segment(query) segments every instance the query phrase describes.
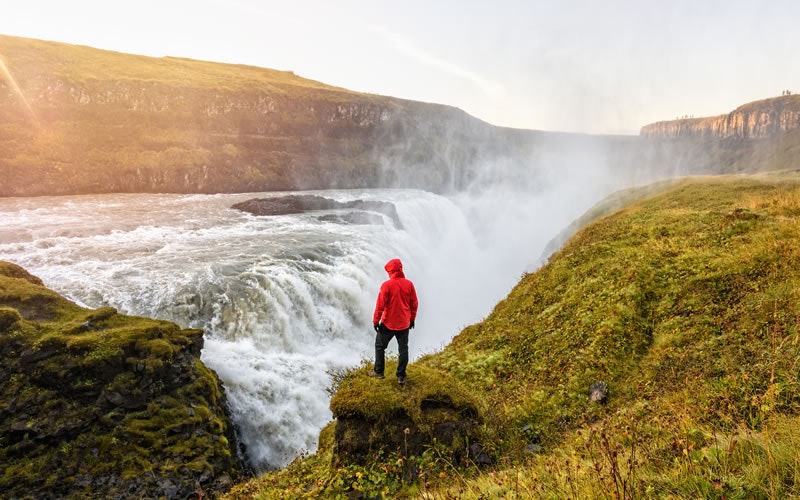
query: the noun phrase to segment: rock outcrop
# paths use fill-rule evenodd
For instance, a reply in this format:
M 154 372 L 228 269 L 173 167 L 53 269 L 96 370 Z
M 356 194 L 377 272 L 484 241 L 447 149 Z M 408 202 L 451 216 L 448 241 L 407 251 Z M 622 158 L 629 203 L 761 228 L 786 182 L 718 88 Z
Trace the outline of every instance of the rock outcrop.
M 711 117 L 681 119 L 654 123 L 642 127 L 640 135 L 645 137 L 668 138 L 714 138 L 721 139 L 734 138 L 749 139 L 769 137 L 800 127 L 800 95 L 787 95 L 745 104 L 728 114 Z
M 353 209 L 385 215 L 391 219 L 395 227 L 399 229 L 403 228 L 394 203 L 374 200 L 355 200 L 343 202 L 315 195 L 288 195 L 268 198 L 251 199 L 233 205 L 232 208 L 260 216 L 295 214 L 313 211 L 334 210 L 344 210 Z M 341 221 L 347 223 L 369 223 L 373 220 L 369 218 L 359 217 L 353 213 L 329 215 L 339 215 L 339 218 L 330 218 L 326 219 L 334 222 Z
M 8 498 L 184 498 L 215 493 L 228 488 L 241 469 L 235 445 L 234 429 L 227 412 L 225 392 L 215 374 L 199 360 L 204 338 L 201 330 L 185 330 L 172 323 L 118 314 L 113 308 L 84 309 L 42 286 L 41 281 L 14 264 L 0 262 L 0 441 L 0 491 Z
M 466 458 L 469 443 L 475 442 L 481 418 L 475 402 L 453 377 L 425 367 L 416 367 L 409 373 L 405 386 L 400 386 L 391 378 L 378 380 L 367 377 L 365 369 L 353 372 L 339 384 L 330 404 L 333 415 L 336 419 L 332 449 L 333 467 L 351 464 L 367 464 L 375 460 L 376 455 L 421 456 L 424 451 L 435 444 L 444 448 L 440 451 L 456 461 Z M 388 362 L 386 370 L 390 374 L 396 365 Z

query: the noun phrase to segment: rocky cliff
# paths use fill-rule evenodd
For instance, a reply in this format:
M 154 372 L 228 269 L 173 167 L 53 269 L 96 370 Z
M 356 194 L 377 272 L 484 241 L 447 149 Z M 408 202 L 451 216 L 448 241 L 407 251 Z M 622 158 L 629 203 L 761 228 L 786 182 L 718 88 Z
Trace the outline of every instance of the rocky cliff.
M 89 310 L 80 307 L 44 287 L 41 281 L 16 265 L 0 261 L 0 488 L 3 498 L 183 498 L 213 494 L 229 487 L 241 469 L 235 446 L 234 428 L 228 416 L 225 393 L 215 374 L 199 360 L 204 338 L 201 330 L 185 330 L 172 323 L 121 315 L 112 308 Z
M 659 122 L 643 126 L 639 135 L 646 137 L 667 138 L 715 138 L 719 139 L 736 138 L 750 139 L 770 137 L 800 127 L 800 95 L 786 95 L 762 100 L 743 105 L 730 113 L 713 117 L 693 118 Z

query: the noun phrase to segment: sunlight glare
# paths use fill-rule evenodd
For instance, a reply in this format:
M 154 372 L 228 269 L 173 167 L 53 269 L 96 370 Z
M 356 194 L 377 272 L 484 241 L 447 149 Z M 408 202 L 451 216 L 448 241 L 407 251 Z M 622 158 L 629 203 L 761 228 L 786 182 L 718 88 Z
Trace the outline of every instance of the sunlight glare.
M 12 89 L 21 99 L 25 106 L 30 116 L 34 123 L 38 126 L 39 122 L 37 117 L 30 104 L 22 92 L 20 88 L 8 69 L 2 57 L 0 57 L 0 71 L 5 78 L 10 82 Z

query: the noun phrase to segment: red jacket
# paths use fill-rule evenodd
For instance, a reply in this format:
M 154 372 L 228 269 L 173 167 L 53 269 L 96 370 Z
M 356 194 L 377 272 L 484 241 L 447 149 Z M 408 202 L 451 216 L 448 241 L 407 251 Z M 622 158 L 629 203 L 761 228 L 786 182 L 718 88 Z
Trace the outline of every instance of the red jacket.
M 404 330 L 409 328 L 411 322 L 415 321 L 418 305 L 417 295 L 413 283 L 404 276 L 401 260 L 397 259 L 392 259 L 384 266 L 390 278 L 381 285 L 373 317 L 373 324 L 383 323 L 389 330 Z

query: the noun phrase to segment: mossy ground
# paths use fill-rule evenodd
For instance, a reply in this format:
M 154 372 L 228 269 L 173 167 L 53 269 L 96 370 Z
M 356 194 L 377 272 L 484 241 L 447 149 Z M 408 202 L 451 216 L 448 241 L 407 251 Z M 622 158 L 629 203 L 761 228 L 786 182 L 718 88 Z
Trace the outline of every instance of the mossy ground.
M 371 367 L 365 364 L 358 369 L 348 372 L 339 383 L 330 404 L 331 410 L 335 417 L 361 416 L 370 419 L 378 419 L 384 416 L 402 413 L 407 415 L 415 421 L 430 427 L 435 422 L 426 422 L 423 412 L 424 402 L 446 402 L 456 410 L 466 416 L 472 415 L 477 416 L 477 410 L 472 397 L 460 383 L 449 374 L 427 367 L 421 366 L 409 372 L 405 385 L 399 386 L 395 378 L 391 375 L 381 380 L 369 378 L 367 373 Z M 388 360 L 386 366 L 386 373 L 393 373 L 397 365 L 396 361 Z
M 195 491 L 195 483 L 208 487 L 219 474 L 234 475 L 238 463 L 232 437 L 232 426 L 225 411 L 225 399 L 215 375 L 199 359 L 203 331 L 180 328 L 173 323 L 117 314 L 113 308 L 84 309 L 43 287 L 40 281 L 13 264 L 0 263 L 0 429 L 0 491 L 13 498 L 118 496 L 129 494 L 167 496 L 173 487 L 176 492 Z M 170 480 L 166 491 L 157 484 L 162 480 Z
M 428 355 L 409 366 L 409 374 L 427 367 L 451 375 L 469 390 L 483 418 L 482 441 L 495 460 L 491 467 L 452 467 L 436 459 L 425 462 L 428 474 L 407 484 L 385 473 L 383 485 L 389 496 L 435 498 L 781 498 L 800 496 L 800 238 L 800 178 L 791 172 L 766 176 L 687 179 L 585 226 L 537 272 L 526 275 L 484 321 L 466 328 L 443 351 Z M 272 498 L 308 481 L 338 477 L 342 486 L 329 490 L 331 497 L 352 495 L 360 483 L 351 480 L 392 465 L 390 459 L 351 471 L 329 468 L 329 451 L 323 447 L 319 453 L 233 491 L 231 498 Z M 588 387 L 597 380 L 607 382 L 610 396 L 606 405 L 589 402 Z M 541 444 L 538 453 L 529 453 L 532 440 Z

